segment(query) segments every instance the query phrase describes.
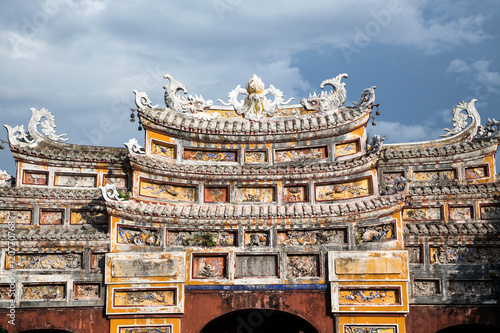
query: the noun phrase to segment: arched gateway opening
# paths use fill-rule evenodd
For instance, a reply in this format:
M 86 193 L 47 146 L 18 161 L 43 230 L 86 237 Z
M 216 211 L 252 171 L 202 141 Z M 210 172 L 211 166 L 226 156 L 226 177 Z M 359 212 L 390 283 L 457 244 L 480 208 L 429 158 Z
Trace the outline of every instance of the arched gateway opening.
M 205 326 L 200 333 L 272 333 L 280 332 L 295 333 L 318 333 L 318 331 L 309 323 L 301 317 L 281 311 L 266 309 L 248 309 L 244 310 L 235 311 L 225 314 L 214 319 Z

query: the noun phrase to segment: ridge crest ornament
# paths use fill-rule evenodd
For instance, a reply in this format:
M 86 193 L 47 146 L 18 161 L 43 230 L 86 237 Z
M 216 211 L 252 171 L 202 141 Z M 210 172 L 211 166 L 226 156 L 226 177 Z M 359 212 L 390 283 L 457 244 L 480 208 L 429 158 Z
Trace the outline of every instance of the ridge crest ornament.
M 40 142 L 46 138 L 53 141 L 67 141 L 69 138 L 64 138 L 67 134 L 55 135 L 55 117 L 45 108 L 38 110 L 34 108 L 30 108 L 32 115 L 28 127 L 28 132 L 26 132 L 23 125 L 12 127 L 8 125 L 4 125 L 8 132 L 9 143 L 14 146 L 23 147 L 21 148 L 28 147 L 33 148 L 37 146 Z M 41 124 L 43 135 L 37 131 L 37 126 Z M 44 118 L 46 119 L 42 122 L 40 121 Z
M 345 73 L 341 73 L 337 77 L 323 81 L 320 86 L 322 90 L 327 84 L 333 87 L 332 91 L 328 93 L 323 90 L 318 96 L 315 91 L 313 95 L 310 94 L 308 98 L 301 98 L 301 104 L 305 110 L 312 111 L 315 113 L 320 113 L 322 114 L 330 111 L 334 112 L 338 110 L 338 108 L 344 105 L 347 95 L 344 82 L 340 82 L 342 78 L 346 78 L 349 76 Z
M 246 86 L 246 90 L 239 85 L 228 94 L 229 100 L 227 103 L 219 99 L 218 101 L 227 106 L 233 106 L 237 114 L 242 115 L 247 119 L 252 120 L 259 120 L 268 116 L 273 116 L 278 110 L 280 105 L 285 105 L 295 98 L 291 98 L 284 102 L 283 96 L 283 92 L 271 85 L 266 90 L 264 84 L 261 79 L 255 73 L 249 80 Z M 245 101 L 238 101 L 237 97 L 240 95 L 246 95 Z M 274 100 L 270 100 L 265 97 L 270 94 L 274 96 Z
M 475 107 L 476 99 L 473 99 L 469 102 L 461 101 L 453 110 L 453 119 L 452 117 L 453 125 L 453 129 L 445 128 L 442 130 L 447 132 L 446 134 L 442 134 L 441 137 L 447 137 L 455 135 L 463 131 L 467 126 L 467 119 L 470 118 L 472 119 L 471 124 L 474 128 L 471 137 L 475 136 L 481 123 L 480 115 L 479 114 Z M 463 110 L 467 113 L 462 113 Z

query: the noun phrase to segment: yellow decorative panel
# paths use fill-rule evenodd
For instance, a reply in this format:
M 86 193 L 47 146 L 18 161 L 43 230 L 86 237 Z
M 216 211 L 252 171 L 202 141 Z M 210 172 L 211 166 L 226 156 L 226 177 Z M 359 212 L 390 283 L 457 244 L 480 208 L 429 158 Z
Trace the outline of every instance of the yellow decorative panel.
M 0 210 L 0 224 L 31 224 L 31 211 L 29 210 Z
M 141 180 L 140 185 L 139 194 L 142 196 L 152 197 L 154 198 L 161 199 L 184 202 L 195 202 L 197 195 L 197 191 L 196 187 L 191 186 L 187 186 L 175 184 L 162 183 L 158 183 L 147 180 Z
M 116 290 L 115 288 L 113 302 L 115 307 L 148 307 L 171 306 L 175 304 L 175 290 L 154 289 L 140 290 Z
M 328 201 L 335 200 L 348 199 L 367 196 L 373 194 L 373 191 L 370 177 L 365 178 L 346 182 L 330 184 L 317 184 L 315 193 L 317 201 Z
M 170 145 L 156 141 L 152 141 L 151 150 L 152 154 L 172 159 L 176 159 L 177 151 L 176 146 L 172 145 Z
M 402 273 L 402 261 L 401 257 L 369 257 L 365 258 L 339 258 L 335 260 L 335 271 L 337 275 L 356 274 L 398 274 Z
M 414 177 L 415 181 L 427 181 L 448 180 L 453 180 L 457 178 L 456 175 L 456 171 L 454 170 L 437 170 L 435 171 L 419 171 L 415 172 L 415 176 Z
M 275 201 L 275 186 L 270 186 L 268 187 L 237 187 L 236 192 L 236 196 L 237 202 L 242 203 L 248 202 L 261 203 L 269 203 Z
M 358 305 L 363 304 L 390 304 L 388 305 L 400 304 L 400 300 L 399 289 L 382 289 L 369 288 L 365 289 L 339 289 L 339 305 L 347 305 L 354 304 Z
M 360 151 L 359 139 L 354 141 L 337 144 L 335 147 L 336 155 L 338 157 L 340 157 L 354 154 Z
M 110 318 L 110 333 L 180 333 L 180 318 L 138 318 L 116 319 Z
M 470 180 L 484 178 L 488 177 L 488 167 L 485 165 L 481 166 L 471 167 L 465 169 L 465 178 L 466 180 Z
M 188 149 L 184 149 L 184 160 L 192 161 L 215 162 L 238 162 L 237 155 L 237 150 L 231 151 L 216 151 L 208 150 Z
M 324 159 L 328 157 L 327 147 L 318 147 L 314 148 L 301 148 L 297 149 L 277 150 L 275 153 L 275 163 L 286 162 L 296 162 L 310 160 L 319 160 Z
M 261 163 L 266 163 L 267 161 L 267 151 L 245 151 L 244 159 L 246 164 Z

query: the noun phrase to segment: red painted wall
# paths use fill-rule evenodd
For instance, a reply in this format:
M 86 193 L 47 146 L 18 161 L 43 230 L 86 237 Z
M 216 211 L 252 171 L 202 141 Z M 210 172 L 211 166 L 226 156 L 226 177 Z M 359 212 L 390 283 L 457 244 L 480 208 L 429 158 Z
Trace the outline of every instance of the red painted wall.
M 7 322 L 11 319 L 6 315 L 9 313 L 6 309 L 0 309 L 0 324 L 7 329 L 9 333 L 18 333 L 26 330 L 41 329 L 58 329 L 67 330 L 74 333 L 109 333 L 109 322 L 104 314 L 104 308 L 63 308 L 23 309 L 17 308 L 15 311 L 15 326 L 11 325 Z
M 199 333 L 205 325 L 209 323 L 212 319 L 232 311 L 259 308 L 280 310 L 303 318 L 316 328 L 321 333 L 334 333 L 334 320 L 329 306 L 330 300 L 325 291 L 209 291 L 186 291 L 185 296 L 185 313 L 181 321 L 182 333 Z

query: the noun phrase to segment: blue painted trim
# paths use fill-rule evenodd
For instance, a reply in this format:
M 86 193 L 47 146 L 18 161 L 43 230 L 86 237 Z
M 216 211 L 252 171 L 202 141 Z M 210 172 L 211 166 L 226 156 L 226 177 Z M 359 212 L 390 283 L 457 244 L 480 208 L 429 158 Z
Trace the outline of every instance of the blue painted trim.
M 186 291 L 248 291 L 259 291 L 280 290 L 284 291 L 303 290 L 326 290 L 329 286 L 326 284 L 298 284 L 294 285 L 288 284 L 289 285 L 280 284 L 278 285 L 186 285 L 185 288 Z

